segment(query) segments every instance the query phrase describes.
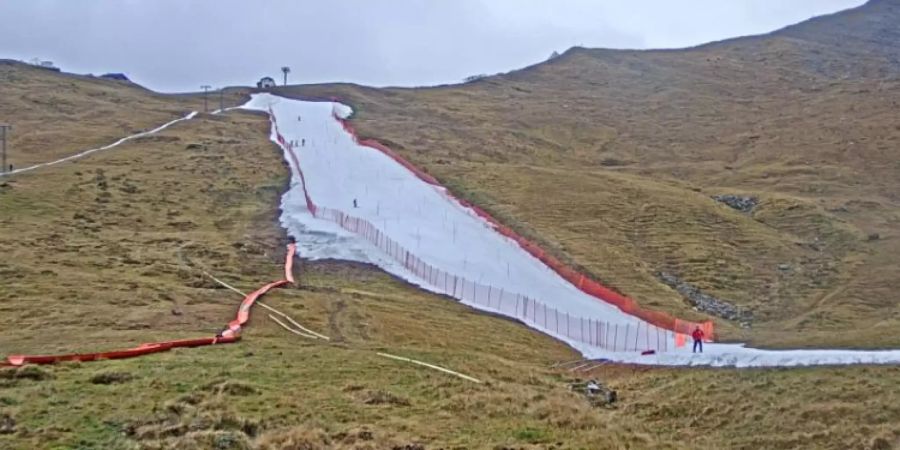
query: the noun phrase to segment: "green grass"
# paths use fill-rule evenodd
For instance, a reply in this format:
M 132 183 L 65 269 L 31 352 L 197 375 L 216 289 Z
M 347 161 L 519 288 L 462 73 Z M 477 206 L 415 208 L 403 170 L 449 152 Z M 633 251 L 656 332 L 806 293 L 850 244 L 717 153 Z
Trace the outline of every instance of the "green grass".
M 328 343 L 305 340 L 278 327 L 258 306 L 240 344 L 177 350 L 137 359 L 0 370 L 0 424 L 6 415 L 16 421 L 15 433 L 0 434 L 0 449 L 260 448 L 356 449 L 465 448 L 590 449 L 623 448 L 888 448 L 898 445 L 900 368 L 858 367 L 773 370 L 693 369 L 605 366 L 584 374 L 550 369 L 552 363 L 578 358 L 573 350 L 516 322 L 474 311 L 447 298 L 425 293 L 369 266 L 329 261 L 298 265 L 300 286 L 277 290 L 262 300 L 333 339 Z M 0 269 L 0 354 L 100 350 L 157 340 L 212 335 L 234 316 L 240 297 L 203 277 L 201 267 L 245 291 L 281 276 L 285 237 L 277 224 L 279 198 L 288 177 L 280 152 L 269 142 L 267 121 L 259 115 L 232 113 L 179 124 L 161 134 L 71 163 L 13 178 L 0 191 L 0 251 L 6 256 Z M 759 245 L 793 248 L 793 236 L 821 229 L 835 249 L 860 258 L 845 238 L 849 230 L 809 202 L 773 195 L 757 220 L 723 209 L 683 183 L 586 167 L 579 169 L 453 160 L 440 176 L 506 219 L 627 292 L 643 285 L 655 252 L 665 255 L 680 248 L 666 231 L 690 219 L 682 235 L 698 241 L 697 255 L 745 241 L 723 255 L 738 261 Z M 596 409 L 567 386 L 573 378 L 598 378 L 618 392 L 620 401 L 614 408 Z M 478 385 L 434 371 L 377 356 L 378 351 L 421 359 L 484 380 Z M 648 280 L 641 300 L 662 308 L 689 313 L 670 295 Z M 671 264 L 708 271 L 711 266 L 690 255 L 671 259 Z M 600 253 L 631 267 L 620 278 Z M 577 194 L 557 200 L 541 195 L 562 187 Z M 21 105 L 31 117 L 40 117 L 46 103 Z M 101 143 L 105 136 L 86 127 L 81 140 Z M 127 121 L 143 120 L 141 108 L 121 112 Z M 362 100 L 359 120 L 372 118 L 371 105 Z M 823 324 L 815 322 L 802 336 L 813 338 Z M 642 238 L 632 240 L 634 220 L 641 223 Z M 716 238 L 716 245 L 702 245 L 707 234 Z M 66 122 L 49 121 L 41 126 L 51 129 Z M 808 218 L 813 228 L 797 227 Z M 890 258 L 873 250 L 871 258 Z M 876 266 L 888 271 L 890 260 Z M 571 140 L 587 139 L 574 131 Z M 496 149 L 495 159 L 509 154 Z M 824 298 L 825 305 L 843 298 Z

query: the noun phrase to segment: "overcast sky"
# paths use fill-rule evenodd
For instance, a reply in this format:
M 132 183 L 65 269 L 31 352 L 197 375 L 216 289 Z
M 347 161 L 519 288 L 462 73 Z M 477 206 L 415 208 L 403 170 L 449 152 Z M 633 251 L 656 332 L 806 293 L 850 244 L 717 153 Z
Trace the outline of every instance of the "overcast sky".
M 124 72 L 135 81 L 155 90 L 167 92 L 197 90 L 200 85 L 250 85 L 266 74 L 281 81 L 280 66 L 291 66 L 290 83 L 346 81 L 378 86 L 391 85 L 413 86 L 457 82 L 467 75 L 508 71 L 544 60 L 555 50 L 560 52 L 574 45 L 616 48 L 668 48 L 690 46 L 726 38 L 767 32 L 811 17 L 861 5 L 863 0 L 380 0 L 0 0 L 0 58 L 52 60 L 66 71 L 80 73 Z

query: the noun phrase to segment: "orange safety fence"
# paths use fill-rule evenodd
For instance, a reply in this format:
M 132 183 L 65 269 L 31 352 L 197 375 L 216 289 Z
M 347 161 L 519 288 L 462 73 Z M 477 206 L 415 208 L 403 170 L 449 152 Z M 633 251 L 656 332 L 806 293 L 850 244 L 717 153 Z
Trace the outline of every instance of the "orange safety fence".
M 341 117 L 333 109 L 333 116 L 352 137 L 357 144 L 378 150 L 406 168 L 424 182 L 442 188 L 447 195 L 485 220 L 500 234 L 515 241 L 520 247 L 550 268 L 563 278 L 587 294 L 597 299 L 615 306 L 625 313 L 637 317 L 658 327 L 678 333 L 689 334 L 698 326 L 705 331 L 705 339 L 710 341 L 714 339 L 714 325 L 712 321 L 694 322 L 679 319 L 667 313 L 641 308 L 636 301 L 569 267 L 551 255 L 538 245 L 523 237 L 510 228 L 502 224 L 486 211 L 466 200 L 455 196 L 432 176 L 416 166 L 380 142 L 370 139 L 361 140 L 348 120 Z M 339 100 L 333 98 L 328 100 L 334 102 Z M 315 206 L 308 198 L 309 203 Z
M 274 113 L 270 107 L 269 111 L 277 141 L 286 151 L 299 177 L 308 209 L 314 217 L 331 221 L 350 231 L 362 236 L 417 276 L 455 298 L 516 318 L 534 327 L 582 344 L 613 351 L 668 351 L 671 347 L 670 342 L 676 341 L 677 331 L 689 332 L 699 325 L 712 337 L 712 321 L 699 324 L 679 320 L 661 313 L 646 311 L 672 320 L 659 320 L 656 315 L 633 313 L 634 308 L 622 307 L 614 301 L 608 301 L 596 293 L 606 288 L 565 266 L 555 268 L 556 272 L 588 294 L 619 307 L 623 311 L 649 323 L 634 325 L 613 323 L 569 315 L 532 298 L 498 288 L 470 281 L 431 266 L 404 248 L 371 223 L 338 210 L 318 206 L 310 196 L 299 159 L 294 151 L 295 146 L 281 135 Z M 519 237 L 508 228 L 500 224 L 484 211 L 468 202 L 453 198 L 490 222 L 501 234 L 514 239 L 527 251 L 552 268 L 561 265 L 537 246 Z M 386 147 L 373 141 L 359 143 L 380 150 L 430 184 L 440 186 L 436 180 L 423 172 Z M 334 114 L 346 130 L 356 137 L 346 121 Z
M 240 331 L 249 319 L 250 309 L 258 299 L 272 289 L 293 283 L 294 279 L 292 272 L 293 260 L 296 250 L 295 244 L 291 243 L 288 248 L 285 264 L 285 279 L 268 284 L 247 295 L 241 303 L 235 317 L 222 332 L 213 337 L 158 342 L 141 344 L 133 348 L 93 353 L 82 353 L 55 355 L 10 355 L 4 360 L 0 361 L 0 366 L 21 366 L 25 364 L 50 364 L 68 361 L 76 361 L 85 362 L 102 360 L 131 358 L 161 352 L 167 351 L 173 348 L 194 347 L 231 343 L 240 340 Z

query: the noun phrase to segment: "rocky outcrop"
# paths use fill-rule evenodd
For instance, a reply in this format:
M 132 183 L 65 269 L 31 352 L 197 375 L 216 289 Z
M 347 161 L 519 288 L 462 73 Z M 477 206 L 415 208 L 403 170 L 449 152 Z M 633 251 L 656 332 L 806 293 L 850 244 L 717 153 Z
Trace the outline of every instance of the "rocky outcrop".
M 595 407 L 612 407 L 617 401 L 617 392 L 594 379 L 586 381 L 575 381 L 570 384 L 570 390 L 583 394 L 591 405 Z
M 728 194 L 724 195 L 719 195 L 711 197 L 715 200 L 725 204 L 732 208 L 742 212 L 750 212 L 758 205 L 759 201 L 758 197 L 748 196 L 739 196 Z
M 700 289 L 680 279 L 675 275 L 664 272 L 659 272 L 658 276 L 662 282 L 676 290 L 694 306 L 697 310 L 729 320 L 741 322 L 741 326 L 749 327 L 752 320 L 752 312 L 740 309 L 731 303 L 702 292 Z

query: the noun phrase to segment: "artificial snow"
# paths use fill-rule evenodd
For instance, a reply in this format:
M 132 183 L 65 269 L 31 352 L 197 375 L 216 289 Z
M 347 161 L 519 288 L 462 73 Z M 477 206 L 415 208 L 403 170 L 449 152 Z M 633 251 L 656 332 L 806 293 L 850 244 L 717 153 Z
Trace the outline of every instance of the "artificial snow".
M 273 112 L 279 130 L 285 140 L 296 144 L 293 149 L 304 174 L 309 195 L 318 206 L 339 210 L 372 223 L 389 237 L 432 266 L 469 280 L 535 299 L 572 316 L 596 320 L 608 325 L 652 330 L 651 325 L 579 290 L 509 239 L 496 232 L 490 224 L 459 203 L 442 188 L 425 183 L 404 167 L 378 150 L 358 145 L 333 116 L 347 117 L 352 109 L 340 103 L 300 101 L 266 94 L 255 94 L 243 108 Z M 808 350 L 775 351 L 747 348 L 739 344 L 704 343 L 704 353 L 692 354 L 690 346 L 675 349 L 672 333 L 664 334 L 669 351 L 643 356 L 635 352 L 609 351 L 567 338 L 561 334 L 525 321 L 529 325 L 568 343 L 588 358 L 602 358 L 617 362 L 665 365 L 697 365 L 746 367 L 851 364 L 884 364 L 900 362 L 900 351 Z M 296 240 L 301 256 L 313 259 L 331 258 L 372 263 L 393 274 L 433 292 L 453 294 L 418 277 L 369 242 L 329 221 L 315 218 L 308 210 L 298 172 L 292 166 L 292 185 L 282 199 L 281 223 Z M 491 310 L 483 305 L 464 302 L 476 308 Z M 277 143 L 274 125 L 271 138 Z

